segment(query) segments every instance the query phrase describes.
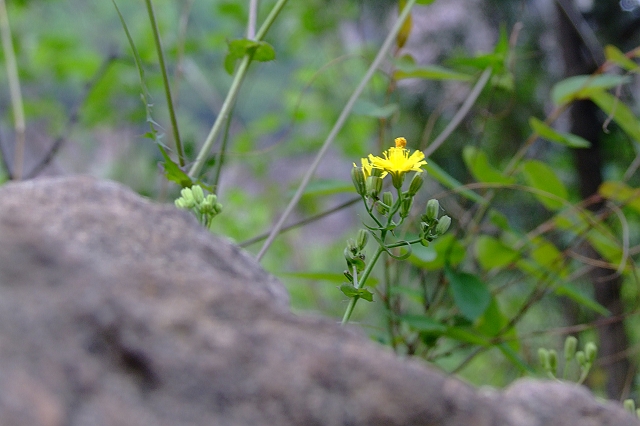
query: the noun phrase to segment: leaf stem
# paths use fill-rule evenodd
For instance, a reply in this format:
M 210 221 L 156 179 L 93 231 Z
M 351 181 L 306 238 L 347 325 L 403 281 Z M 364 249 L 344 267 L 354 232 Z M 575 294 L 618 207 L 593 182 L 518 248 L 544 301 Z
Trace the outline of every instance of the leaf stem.
M 185 165 L 184 153 L 181 140 L 171 92 L 171 90 L 163 52 L 161 41 L 153 7 L 151 0 L 145 0 L 154 38 L 161 71 L 168 110 L 172 127 L 173 138 L 175 142 L 179 165 L 182 167 Z
M 357 281 L 356 274 L 353 274 L 354 278 L 354 285 L 356 289 L 362 288 L 367 279 L 376 263 L 379 257 L 384 251 L 383 246 L 378 246 L 376 252 L 367 266 L 360 277 L 359 281 Z M 358 296 L 354 296 L 349 302 L 342 319 L 341 325 L 345 325 L 349 320 L 351 316 L 355 306 L 359 298 Z

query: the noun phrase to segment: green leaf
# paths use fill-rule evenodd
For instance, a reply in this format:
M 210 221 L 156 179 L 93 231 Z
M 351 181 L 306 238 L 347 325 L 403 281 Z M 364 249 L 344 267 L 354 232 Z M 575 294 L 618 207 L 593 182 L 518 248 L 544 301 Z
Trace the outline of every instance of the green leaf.
M 591 146 L 590 142 L 578 136 L 572 134 L 559 132 L 555 130 L 542 121 L 534 117 L 530 117 L 529 121 L 530 127 L 544 139 L 574 148 L 587 148 Z
M 271 45 L 263 41 L 257 41 L 246 39 L 237 39 L 229 42 L 228 45 L 229 49 L 224 62 L 225 69 L 229 74 L 233 74 L 236 61 L 242 58 L 246 55 L 251 55 L 251 59 L 263 62 L 270 61 L 275 59 L 275 51 Z
M 552 89 L 551 95 L 554 103 L 559 106 L 570 102 L 576 99 L 582 99 L 589 98 L 593 92 L 598 92 L 624 84 L 629 83 L 632 79 L 628 76 L 621 76 L 606 74 L 593 76 L 591 75 L 586 75 L 570 77 L 557 83 Z
M 480 265 L 483 269 L 488 270 L 495 268 L 503 268 L 508 266 L 521 256 L 517 251 L 505 245 L 497 239 L 487 235 L 480 235 L 477 240 L 475 246 L 475 251 L 476 257 Z
M 605 113 L 613 118 L 613 119 L 628 136 L 637 141 L 640 142 L 640 122 L 628 106 L 627 106 L 616 97 L 604 91 L 599 91 L 591 93 L 590 97 Z
M 398 104 L 393 103 L 383 106 L 379 106 L 371 102 L 364 100 L 358 100 L 355 104 L 352 110 L 354 114 L 359 115 L 376 118 L 385 119 L 389 118 L 398 112 Z
M 447 265 L 445 268 L 445 274 L 449 280 L 449 285 L 455 304 L 459 309 L 461 314 L 470 321 L 474 321 L 484 313 L 491 302 L 492 296 L 486 285 L 476 276 L 468 273 L 460 272 L 456 272 L 450 269 Z
M 569 275 L 563 261 L 564 257 L 554 244 L 542 237 L 534 237 L 531 242 L 533 247 L 530 253 L 530 256 L 535 262 L 546 270 L 554 271 L 562 276 Z
M 433 262 L 437 257 L 437 253 L 433 246 L 426 247 L 420 244 L 416 244 L 412 249 L 411 257 L 414 257 L 414 264 L 426 263 Z
M 428 260 L 433 257 L 426 251 L 421 251 L 422 245 L 415 245 L 412 249 L 419 254 L 409 256 L 408 260 L 417 267 L 429 270 L 437 270 L 442 268 L 447 262 L 451 265 L 457 265 L 466 257 L 466 249 L 455 236 L 453 233 L 448 233 L 433 241 L 426 250 L 435 250 L 436 255 L 433 260 Z
M 178 164 L 171 159 L 162 145 L 158 144 L 157 145 L 161 152 L 164 159 L 163 166 L 165 175 L 167 179 L 176 183 L 183 188 L 189 188 L 195 184 L 188 175 L 180 168 Z
M 473 146 L 466 146 L 463 150 L 463 159 L 467 167 L 475 179 L 479 182 L 492 183 L 509 184 L 514 182 L 513 178 L 502 175 L 502 173 L 490 165 L 486 153 L 479 149 Z
M 474 78 L 472 75 L 462 73 L 451 70 L 450 69 L 435 65 L 421 66 L 423 67 L 413 66 L 407 66 L 405 62 L 399 65 L 399 69 L 394 74 L 394 78 L 398 80 L 410 78 L 417 78 L 429 80 L 445 80 L 470 81 Z
M 623 52 L 616 47 L 612 45 L 607 45 L 605 48 L 605 56 L 607 60 L 614 63 L 623 69 L 636 73 L 640 72 L 640 66 L 630 59 L 625 56 Z
M 353 285 L 348 284 L 344 283 L 339 287 L 342 292 L 346 296 L 350 298 L 358 297 L 371 302 L 373 301 L 373 294 L 365 288 L 356 289 Z
M 416 3 L 416 4 L 421 5 L 428 5 L 432 4 L 435 0 L 417 0 Z
M 639 213 L 640 213 L 640 189 L 632 188 L 627 185 L 623 182 L 615 181 L 607 181 L 602 183 L 598 191 L 600 195 L 608 199 L 616 201 L 630 208 Z
M 598 313 L 604 316 L 609 316 L 610 312 L 603 306 L 591 298 L 581 293 L 570 284 L 565 284 L 559 286 L 554 289 L 555 294 L 559 296 L 565 296 L 571 299 L 577 303 Z
M 530 186 L 540 191 L 534 192 L 535 197 L 548 209 L 554 211 L 560 209 L 566 204 L 562 200 L 567 200 L 568 194 L 565 186 L 555 173 L 553 169 L 544 163 L 536 160 L 528 160 L 524 162 L 522 169 L 525 179 Z M 552 196 L 545 195 L 550 193 Z

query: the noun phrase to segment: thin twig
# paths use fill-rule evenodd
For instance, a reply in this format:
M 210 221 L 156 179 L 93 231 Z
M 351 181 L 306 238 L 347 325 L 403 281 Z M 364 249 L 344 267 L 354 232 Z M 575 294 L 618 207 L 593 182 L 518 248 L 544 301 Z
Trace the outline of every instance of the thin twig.
M 64 132 L 56 138 L 49 150 L 42 158 L 39 163 L 34 166 L 29 172 L 25 174 L 25 179 L 30 179 L 38 175 L 53 159 L 67 140 L 73 128 L 79 119 L 79 113 L 81 108 L 84 104 L 92 90 L 105 75 L 111 64 L 120 57 L 116 54 L 110 54 L 103 62 L 96 72 L 91 80 L 84 85 L 84 92 L 70 114 L 67 122 L 64 127 Z
M 281 234 L 292 229 L 314 222 L 352 205 L 361 200 L 360 196 L 349 199 L 348 201 L 347 201 L 332 208 L 317 214 L 301 220 L 282 228 Z M 241 247 L 247 247 L 255 243 L 265 240 L 269 235 L 269 231 L 244 241 L 238 244 Z
M 172 131 L 177 153 L 179 164 L 181 167 L 185 165 L 184 153 L 180 137 L 179 130 L 172 97 L 171 90 L 160 37 L 153 7 L 151 0 L 145 0 L 154 38 L 161 71 L 168 110 L 172 127 Z

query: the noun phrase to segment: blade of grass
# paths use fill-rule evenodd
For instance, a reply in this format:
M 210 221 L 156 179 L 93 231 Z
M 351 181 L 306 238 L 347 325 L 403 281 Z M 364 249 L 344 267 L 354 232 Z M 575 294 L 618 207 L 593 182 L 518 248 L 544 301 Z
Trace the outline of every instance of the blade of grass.
M 359 84 L 347 102 L 340 115 L 301 182 L 294 196 L 287 206 L 276 224 L 272 229 L 268 237 L 257 256 L 258 262 L 262 258 L 282 228 L 284 223 L 299 201 L 306 187 L 310 181 L 322 159 L 349 116 L 356 101 L 365 88 L 371 78 L 378 68 L 385 56 L 395 41 L 397 35 L 403 25 L 416 1 L 417 0 L 408 0 L 406 5 L 400 14 L 392 29 L 387 36 L 377 55 Z
M 161 41 L 153 7 L 151 0 L 145 0 L 152 29 L 161 71 L 168 110 L 172 127 L 172 131 L 178 157 L 179 166 L 183 167 L 185 164 L 184 154 L 174 107 L 169 80 L 164 57 Z
M 22 180 L 25 140 L 25 132 L 26 128 L 23 103 L 22 98 L 17 63 L 13 46 L 12 37 L 5 0 L 0 0 L 0 31 L 4 53 L 14 121 L 16 138 L 14 153 L 13 171 L 7 170 L 10 176 L 16 180 Z

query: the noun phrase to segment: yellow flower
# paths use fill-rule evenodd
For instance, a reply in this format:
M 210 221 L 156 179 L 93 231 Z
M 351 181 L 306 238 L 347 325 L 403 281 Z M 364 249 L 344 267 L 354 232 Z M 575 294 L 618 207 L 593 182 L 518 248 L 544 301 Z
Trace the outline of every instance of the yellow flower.
M 395 147 L 391 147 L 387 151 L 383 152 L 384 158 L 370 154 L 368 158 L 371 167 L 380 169 L 393 175 L 399 177 L 410 171 L 414 171 L 418 173 L 422 172 L 421 166 L 428 164 L 424 159 L 424 154 L 420 151 L 416 150 L 409 156 L 410 151 L 406 148 L 406 139 L 401 137 L 395 139 Z M 364 163 L 365 159 L 363 159 L 363 171 L 364 169 Z
M 369 161 L 367 158 L 362 158 L 361 161 L 362 166 L 362 170 L 364 174 L 365 179 L 372 175 L 371 174 L 371 173 L 373 166 Z M 385 170 L 380 177 L 384 177 L 387 173 Z M 353 167 L 357 167 L 355 163 L 353 163 Z

